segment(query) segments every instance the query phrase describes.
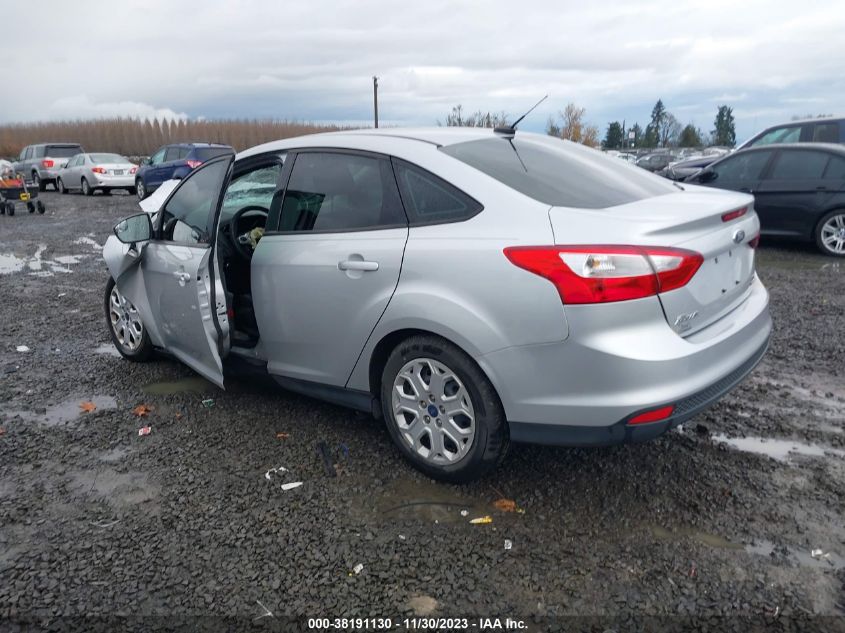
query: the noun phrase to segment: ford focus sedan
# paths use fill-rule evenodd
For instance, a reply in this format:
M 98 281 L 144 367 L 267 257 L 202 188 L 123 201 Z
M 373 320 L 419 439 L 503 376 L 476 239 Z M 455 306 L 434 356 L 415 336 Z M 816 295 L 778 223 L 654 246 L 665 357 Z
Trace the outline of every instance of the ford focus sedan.
M 771 330 L 767 293 L 754 271 L 759 226 L 751 195 L 676 184 L 588 148 L 548 137 L 513 130 L 441 129 L 360 130 L 288 139 L 209 161 L 186 177 L 153 215 L 140 214 L 121 221 L 103 249 L 111 276 L 105 288 L 105 315 L 114 343 L 124 358 L 140 361 L 163 349 L 221 387 L 232 375 L 269 374 L 284 388 L 383 417 L 398 450 L 417 468 L 435 478 L 462 483 L 484 474 L 504 459 L 510 441 L 594 447 L 654 438 L 701 411 L 737 385 L 765 354 Z

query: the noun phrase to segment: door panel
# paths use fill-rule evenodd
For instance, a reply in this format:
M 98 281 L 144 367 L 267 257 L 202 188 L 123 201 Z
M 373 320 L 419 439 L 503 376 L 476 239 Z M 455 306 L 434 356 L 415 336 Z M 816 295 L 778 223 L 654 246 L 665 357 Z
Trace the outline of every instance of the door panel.
M 266 235 L 259 243 L 252 260 L 252 285 L 254 308 L 263 346 L 268 358 L 268 369 L 271 373 L 338 386 L 345 384 L 369 336 L 385 309 L 397 285 L 408 232 L 407 227 L 375 231 L 323 234 L 304 233 L 283 235 Z

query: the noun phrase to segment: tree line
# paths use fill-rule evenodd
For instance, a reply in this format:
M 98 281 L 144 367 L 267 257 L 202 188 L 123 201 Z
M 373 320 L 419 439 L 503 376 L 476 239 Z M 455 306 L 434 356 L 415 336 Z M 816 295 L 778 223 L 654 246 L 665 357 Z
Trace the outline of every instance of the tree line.
M 652 109 L 651 120 L 643 127 L 636 123 L 627 128 L 625 121 L 613 121 L 609 123 L 604 139 L 599 138 L 599 128 L 586 121 L 586 109 L 570 103 L 556 115 L 549 118 L 546 125 L 546 133 L 555 137 L 605 149 L 676 147 L 697 147 L 713 145 L 732 147 L 736 144 L 735 121 L 732 109 L 726 105 L 718 106 L 713 130 L 706 133 L 692 123 L 683 126 L 672 113 L 668 112 L 660 98 Z M 445 126 L 491 127 L 506 126 L 509 119 L 504 112 L 496 113 L 479 110 L 469 113 L 464 111 L 462 105 L 456 105 L 445 119 Z
M 282 120 L 154 120 L 119 118 L 11 124 L 0 125 L 0 156 L 15 157 L 27 145 L 43 142 L 77 142 L 89 151 L 107 151 L 129 156 L 148 156 L 162 145 L 179 142 L 207 142 L 228 144 L 238 151 L 266 142 L 311 133 L 339 130 L 337 126 L 324 126 L 301 122 Z

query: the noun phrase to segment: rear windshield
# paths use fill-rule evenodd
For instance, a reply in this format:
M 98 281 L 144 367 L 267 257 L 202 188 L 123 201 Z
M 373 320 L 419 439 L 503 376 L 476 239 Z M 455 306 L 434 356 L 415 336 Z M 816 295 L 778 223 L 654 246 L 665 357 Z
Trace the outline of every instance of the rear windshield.
M 197 159 L 204 162 L 220 156 L 234 154 L 234 151 L 230 148 L 196 148 L 193 152 Z
M 45 155 L 54 158 L 69 158 L 83 152 L 81 146 L 77 145 L 48 145 L 45 149 Z
M 90 156 L 93 162 L 98 163 L 115 163 L 128 164 L 129 160 L 120 155 L 105 153 L 99 153 L 95 154 L 91 154 Z
M 615 206 L 677 191 L 670 182 L 595 150 L 549 137 L 532 136 L 520 138 L 518 132 L 515 138 L 491 138 L 454 144 L 439 148 L 445 153 L 477 169 L 510 187 L 540 202 L 551 205 L 585 208 L 601 208 Z

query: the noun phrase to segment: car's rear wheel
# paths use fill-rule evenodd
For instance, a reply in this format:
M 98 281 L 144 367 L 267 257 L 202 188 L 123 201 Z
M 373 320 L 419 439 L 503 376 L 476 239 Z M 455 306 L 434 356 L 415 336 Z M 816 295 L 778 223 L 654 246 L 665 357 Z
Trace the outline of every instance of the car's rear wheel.
M 837 209 L 825 215 L 817 224 L 815 239 L 818 247 L 824 254 L 841 257 L 845 257 L 845 209 Z
M 81 184 L 81 190 L 83 195 L 89 196 L 93 196 L 94 191 L 91 187 L 86 179 L 82 177 Z
M 46 191 L 46 182 L 43 181 L 38 173 L 34 171 L 32 174 L 32 181 L 34 186 L 40 191 Z
M 69 192 L 68 191 L 64 184 L 62 179 L 58 177 L 57 182 L 57 187 L 60 193 L 62 194 L 66 194 Z
M 153 347 L 136 307 L 122 295 L 115 283 L 114 279 L 110 277 L 106 286 L 104 300 L 105 315 L 113 343 L 123 357 L 133 361 L 144 361 L 150 358 L 153 352 Z
M 430 335 L 421 335 L 408 338 L 397 346 L 389 356 L 382 374 L 380 394 L 383 412 L 390 435 L 404 456 L 418 469 L 433 478 L 456 483 L 464 483 L 480 477 L 498 465 L 505 457 L 509 442 L 508 426 L 500 400 L 493 386 L 471 357 L 456 346 L 442 338 Z
M 137 196 L 139 200 L 144 200 L 147 196 L 147 192 L 143 180 L 139 178 L 140 179 L 136 179 L 136 184 L 135 191 Z

